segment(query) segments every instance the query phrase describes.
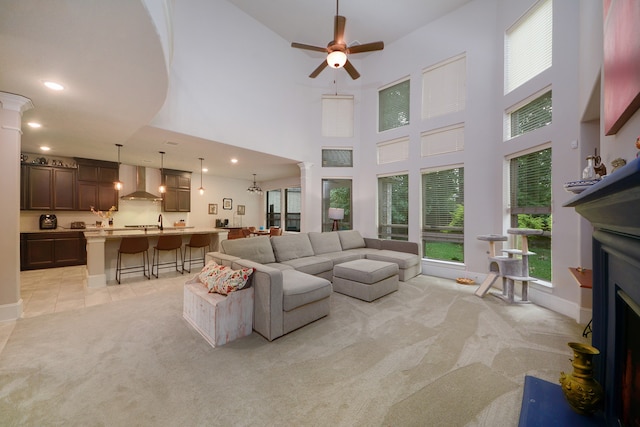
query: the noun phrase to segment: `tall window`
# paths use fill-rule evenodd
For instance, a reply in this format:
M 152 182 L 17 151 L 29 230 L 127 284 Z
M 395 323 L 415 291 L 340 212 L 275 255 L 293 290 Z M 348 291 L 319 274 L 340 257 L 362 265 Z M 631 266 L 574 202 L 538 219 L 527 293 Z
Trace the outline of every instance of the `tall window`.
M 287 188 L 285 191 L 285 231 L 300 231 L 301 207 L 301 188 Z
M 505 89 L 507 93 L 513 90 L 548 68 L 552 66 L 552 17 L 553 7 L 552 0 L 543 0 L 538 3 L 506 32 L 505 43 Z
M 423 253 L 428 258 L 447 261 L 464 262 L 464 167 L 456 167 L 450 169 L 424 173 L 422 179 L 423 210 L 422 215 L 422 231 Z
M 378 131 L 380 132 L 408 125 L 410 120 L 410 80 L 406 80 L 388 87 L 384 88 L 379 91 L 379 126 Z
M 425 70 L 423 74 L 422 113 L 422 119 L 426 119 L 464 110 L 466 105 L 466 56 L 462 55 L 448 60 L 433 66 Z
M 508 112 L 506 123 L 507 129 L 506 133 L 507 139 L 523 134 L 548 125 L 552 124 L 552 91 L 548 91 L 540 96 L 534 95 L 534 99 L 525 101 L 523 105 L 516 108 Z
M 383 239 L 408 240 L 408 208 L 409 202 L 408 189 L 409 175 L 393 175 L 395 176 L 378 177 L 378 237 Z
M 266 222 L 267 228 L 272 227 L 281 227 L 281 190 L 271 190 L 266 192 Z
M 344 210 L 344 219 L 339 221 L 339 229 L 344 230 L 352 229 L 352 214 L 351 210 L 352 202 L 352 183 L 351 179 L 322 179 L 322 186 L 323 193 L 322 204 L 322 231 L 332 231 L 333 221 L 328 216 L 329 208 L 340 208 Z
M 510 204 L 511 228 L 528 228 L 545 230 L 542 236 L 532 236 L 528 237 L 529 250 L 537 254 L 529 257 L 529 268 L 531 276 L 551 282 L 551 227 L 552 222 L 551 205 L 552 173 L 551 162 L 551 148 L 542 150 L 511 159 L 509 164 Z

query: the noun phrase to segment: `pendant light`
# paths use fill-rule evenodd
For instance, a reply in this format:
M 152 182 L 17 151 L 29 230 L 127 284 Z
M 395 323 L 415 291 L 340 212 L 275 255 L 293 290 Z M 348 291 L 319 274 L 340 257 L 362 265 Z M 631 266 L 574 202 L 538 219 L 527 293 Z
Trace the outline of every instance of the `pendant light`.
M 114 182 L 114 188 L 118 191 L 122 190 L 123 186 L 123 183 L 118 179 L 118 180 Z M 115 144 L 118 148 L 117 147 L 118 153 L 118 170 L 120 169 L 120 163 L 121 165 L 120 158 L 120 150 L 123 145 L 121 144 Z M 118 171 L 118 176 L 119 176 L 119 172 Z
M 202 178 L 203 172 L 203 170 L 202 163 L 204 159 L 203 158 L 199 158 L 200 162 L 200 168 L 201 184 L 199 189 L 199 193 L 201 196 L 204 195 L 205 190 L 202 183 L 203 177 Z
M 164 151 L 160 151 L 161 157 L 161 184 L 159 188 L 159 190 L 160 194 L 164 194 L 166 192 L 165 179 L 163 168 L 164 162 L 164 156 L 165 152 Z
M 253 177 L 253 183 L 247 190 L 248 193 L 257 195 L 261 195 L 263 192 L 261 188 L 256 185 L 256 175 L 254 172 Z

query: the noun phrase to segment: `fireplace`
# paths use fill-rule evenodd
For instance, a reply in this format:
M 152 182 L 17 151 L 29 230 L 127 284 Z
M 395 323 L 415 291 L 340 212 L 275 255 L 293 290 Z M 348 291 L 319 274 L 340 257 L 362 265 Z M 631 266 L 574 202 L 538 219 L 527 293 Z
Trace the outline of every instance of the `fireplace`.
M 640 426 L 640 162 L 636 159 L 570 201 L 564 206 L 571 206 L 594 225 L 593 240 L 593 345 L 602 352 L 595 364 L 596 377 L 605 391 L 604 412 L 608 426 Z

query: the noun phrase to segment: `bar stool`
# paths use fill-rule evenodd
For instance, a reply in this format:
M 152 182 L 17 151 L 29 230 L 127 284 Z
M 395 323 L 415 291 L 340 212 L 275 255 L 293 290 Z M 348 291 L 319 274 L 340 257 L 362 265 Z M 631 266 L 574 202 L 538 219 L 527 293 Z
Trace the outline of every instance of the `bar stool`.
M 205 247 L 210 247 L 211 239 L 210 234 L 192 234 L 190 240 L 185 246 L 183 258 L 182 269 L 184 271 L 191 272 L 191 266 L 194 261 L 198 262 L 202 261 L 204 267 L 205 261 Z M 200 249 L 202 252 L 202 257 L 194 260 L 192 258 L 192 248 Z M 189 251 L 189 269 L 187 270 L 185 269 L 185 265 L 187 261 L 187 248 Z
M 150 279 L 150 275 L 148 255 L 149 242 L 147 237 L 123 237 L 118 251 L 116 273 L 116 279 L 119 285 L 123 273 L 127 274 L 142 271 L 144 275 L 147 279 Z M 122 254 L 142 254 L 143 262 L 142 266 L 122 267 Z
M 180 253 L 181 263 L 182 264 L 182 235 L 160 235 L 158 239 L 157 243 L 154 247 L 153 258 L 153 262 L 151 270 L 151 274 L 158 278 L 159 271 L 160 267 L 174 265 L 177 272 L 183 273 L 183 271 L 178 269 L 178 253 Z M 175 251 L 175 261 L 160 263 L 160 251 L 171 251 Z M 156 271 L 154 275 L 153 271 L 155 267 Z

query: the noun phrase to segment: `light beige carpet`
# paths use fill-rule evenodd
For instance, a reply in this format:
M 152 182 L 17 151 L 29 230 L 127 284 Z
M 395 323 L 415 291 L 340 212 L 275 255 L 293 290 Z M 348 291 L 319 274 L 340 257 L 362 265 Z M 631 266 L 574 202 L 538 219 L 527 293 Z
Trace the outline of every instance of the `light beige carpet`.
M 525 374 L 556 382 L 560 372 L 571 370 L 568 341 L 586 342 L 581 336 L 582 327 L 572 320 L 532 304 L 510 306 L 489 294 L 483 300 L 473 295 L 475 286 L 458 285 L 453 281 L 422 276 L 400 284 L 400 290 L 370 304 L 334 293 L 330 316 L 271 342 L 255 334 L 214 349 L 182 319 L 182 293 L 179 286 L 168 287 L 162 292 L 88 308 L 18 320 L 0 356 L 0 426 L 466 426 L 517 426 Z

